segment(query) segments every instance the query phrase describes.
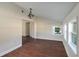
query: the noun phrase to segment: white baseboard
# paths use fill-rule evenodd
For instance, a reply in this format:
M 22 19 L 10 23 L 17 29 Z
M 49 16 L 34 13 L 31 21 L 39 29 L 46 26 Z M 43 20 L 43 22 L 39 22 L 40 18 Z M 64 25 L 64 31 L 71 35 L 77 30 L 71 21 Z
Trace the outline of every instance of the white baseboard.
M 36 39 L 38 39 L 49 40 L 61 41 L 63 40 L 59 40 L 54 38 L 50 38 L 40 37 L 36 37 Z
M 0 52 L 0 56 L 3 56 L 8 53 L 22 46 L 22 44 L 19 45 L 14 47 L 1 53 Z

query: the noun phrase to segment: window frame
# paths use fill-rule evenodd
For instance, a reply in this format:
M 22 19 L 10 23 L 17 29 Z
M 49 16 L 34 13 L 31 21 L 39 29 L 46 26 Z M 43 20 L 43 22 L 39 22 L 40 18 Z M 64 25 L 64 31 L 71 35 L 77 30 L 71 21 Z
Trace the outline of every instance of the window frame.
M 75 54 L 77 54 L 77 45 L 74 44 L 72 41 L 72 34 L 71 33 L 73 33 L 73 23 L 75 21 L 77 22 L 77 18 L 75 18 L 68 23 L 68 44 Z M 77 24 L 77 31 L 78 31 L 78 24 Z M 79 38 L 77 37 L 77 39 Z M 70 27 L 72 27 L 70 28 Z M 72 28 L 72 29 L 71 28 Z M 77 34 L 78 34 L 78 33 Z

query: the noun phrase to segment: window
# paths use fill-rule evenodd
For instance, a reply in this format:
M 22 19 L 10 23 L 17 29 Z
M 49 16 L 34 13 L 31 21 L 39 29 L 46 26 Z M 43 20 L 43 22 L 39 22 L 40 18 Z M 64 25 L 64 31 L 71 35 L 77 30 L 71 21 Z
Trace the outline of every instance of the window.
M 75 53 L 76 55 L 77 51 L 77 20 L 75 18 L 73 21 L 69 22 L 68 27 L 68 37 L 69 35 L 68 39 L 68 43 L 69 45 Z
M 64 38 L 67 42 L 67 24 L 65 24 L 63 28 L 64 32 L 63 30 L 64 36 Z
M 77 22 L 73 22 L 73 28 L 72 39 L 73 44 L 77 45 Z

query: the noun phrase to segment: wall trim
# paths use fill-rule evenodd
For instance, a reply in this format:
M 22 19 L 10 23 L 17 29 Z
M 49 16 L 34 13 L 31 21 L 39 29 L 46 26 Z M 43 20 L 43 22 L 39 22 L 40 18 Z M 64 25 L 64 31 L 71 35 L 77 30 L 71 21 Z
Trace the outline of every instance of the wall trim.
M 39 37 L 34 38 L 37 39 L 49 40 L 61 41 L 63 40 L 58 40 L 58 37 L 57 39 L 51 38 Z
M 40 37 L 35 37 L 29 36 L 34 39 L 45 40 L 53 40 L 53 39 L 54 38 L 50 38 Z M 55 41 L 63 41 L 61 40 L 54 40 Z
M 64 42 L 60 40 L 54 40 L 50 39 L 40 38 L 35 38 L 38 40 L 44 40 L 53 41 Z
M 65 48 L 66 52 L 69 57 L 76 57 L 77 56 L 73 51 L 66 41 L 64 40 L 63 39 L 63 44 Z
M 16 49 L 21 47 L 23 45 L 21 44 L 19 45 L 14 47 L 1 53 L 0 52 L 0 56 L 3 56 L 8 53 Z

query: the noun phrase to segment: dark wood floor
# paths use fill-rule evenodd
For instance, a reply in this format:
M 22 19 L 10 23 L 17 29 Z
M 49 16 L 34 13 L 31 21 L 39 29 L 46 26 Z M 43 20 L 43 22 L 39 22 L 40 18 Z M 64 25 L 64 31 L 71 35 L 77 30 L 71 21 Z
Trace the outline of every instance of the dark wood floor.
M 5 55 L 4 57 L 67 57 L 67 55 L 64 47 L 62 42 L 60 41 L 47 40 L 43 40 L 35 39 L 28 37 L 23 37 L 23 46 Z

